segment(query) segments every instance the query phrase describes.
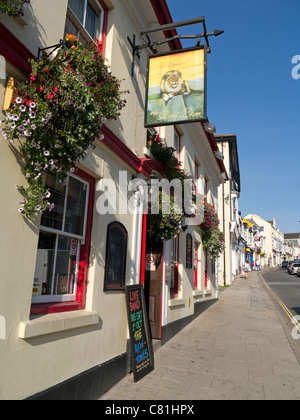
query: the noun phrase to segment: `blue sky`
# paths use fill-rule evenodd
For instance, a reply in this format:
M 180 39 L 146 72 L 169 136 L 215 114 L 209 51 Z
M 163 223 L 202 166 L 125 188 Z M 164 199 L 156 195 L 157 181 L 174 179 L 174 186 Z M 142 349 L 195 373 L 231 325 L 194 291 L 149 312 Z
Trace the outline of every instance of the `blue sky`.
M 252 0 L 251 2 L 238 0 L 167 0 L 174 22 L 205 16 L 208 31 L 224 29 L 224 35 L 210 38 L 212 53 L 208 55 L 208 119 L 215 124 L 218 134 L 237 134 L 242 192 L 239 205 L 243 216 L 249 213 L 255 213 L 268 220 L 276 218 L 277 225 L 283 233 L 300 232 L 300 175 L 300 80 L 293 80 L 291 73 L 293 68 L 292 59 L 295 55 L 300 55 L 300 0 Z M 178 34 L 195 34 L 202 33 L 202 25 L 195 25 L 178 29 Z M 181 41 L 184 47 L 197 45 L 195 41 Z

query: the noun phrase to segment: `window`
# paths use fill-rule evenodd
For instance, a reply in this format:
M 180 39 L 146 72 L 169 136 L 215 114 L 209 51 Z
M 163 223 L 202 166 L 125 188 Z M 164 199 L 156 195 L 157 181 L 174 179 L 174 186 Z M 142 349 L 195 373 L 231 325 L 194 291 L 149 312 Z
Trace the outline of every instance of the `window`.
M 108 226 L 107 233 L 106 265 L 105 272 L 104 290 L 123 290 L 125 286 L 126 267 L 127 251 L 127 246 L 128 234 L 126 228 L 121 224 L 117 222 L 113 222 Z
M 104 8 L 101 7 L 98 0 L 68 0 L 68 6 L 64 40 L 67 33 L 71 33 L 77 36 L 80 42 L 85 43 L 95 39 L 96 38 L 103 42 L 104 24 L 104 17 L 105 13 Z
M 51 195 L 49 199 L 55 205 L 52 211 L 47 211 L 42 215 L 38 245 L 34 278 L 32 304 L 40 304 L 70 302 L 78 302 L 82 297 L 82 292 L 88 264 L 92 211 L 92 206 L 90 200 L 93 200 L 91 188 L 95 186 L 92 178 L 78 170 L 76 175 L 68 175 L 65 185 L 56 178 L 47 174 L 46 181 L 46 187 Z M 81 172 L 86 179 L 78 176 Z

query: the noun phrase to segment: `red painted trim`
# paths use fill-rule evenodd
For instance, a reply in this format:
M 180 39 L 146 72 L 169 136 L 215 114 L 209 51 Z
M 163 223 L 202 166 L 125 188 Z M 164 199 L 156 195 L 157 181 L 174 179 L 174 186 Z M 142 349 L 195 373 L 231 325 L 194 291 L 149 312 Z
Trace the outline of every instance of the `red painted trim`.
M 215 151 L 219 151 L 219 149 L 218 145 L 216 141 L 213 133 L 207 133 L 204 128 L 205 123 L 202 123 L 202 126 L 205 134 L 212 150 L 213 154 L 214 154 Z M 229 177 L 223 161 L 220 160 L 215 157 L 215 154 L 214 156 L 219 167 L 221 173 L 225 173 L 227 177 L 228 181 L 229 179 Z
M 76 311 L 85 309 L 84 308 L 84 306 L 77 302 L 65 302 L 61 303 L 57 303 L 35 304 L 31 306 L 31 310 L 30 315 L 31 317 L 35 316 L 51 314 L 58 313 L 62 313 Z
M 26 75 L 31 73 L 31 67 L 28 60 L 34 58 L 34 54 L 30 50 L 26 48 L 24 44 L 19 41 L 1 22 L 0 24 L 0 55 L 4 56 L 5 58 L 19 70 Z
M 157 17 L 159 24 L 162 25 L 166 24 L 173 23 L 173 20 L 168 6 L 166 0 L 150 0 L 154 11 Z M 177 39 L 170 42 L 169 41 L 169 46 L 171 50 L 178 50 L 182 49 L 182 45 L 179 39 Z M 164 34 L 166 38 L 170 38 L 176 35 L 177 35 L 177 33 L 176 29 L 172 29 L 174 30 L 165 31 Z
M 89 192 L 88 209 L 87 218 L 86 233 L 85 244 L 81 248 L 79 267 L 79 273 L 77 287 L 77 294 L 76 301 L 80 303 L 84 308 L 86 304 L 86 294 L 88 281 L 89 263 L 91 243 L 91 239 L 93 219 L 93 212 L 95 196 L 95 180 L 94 178 L 78 168 L 77 167 L 76 174 L 82 179 L 89 183 L 90 188 Z
M 160 162 L 154 159 L 142 159 L 144 158 L 140 159 L 141 163 L 141 171 L 144 175 L 149 177 L 152 173 L 154 170 L 163 176 L 167 175 L 166 174 L 164 167 Z
M 145 265 L 146 247 L 147 227 L 147 213 L 145 212 L 143 216 L 143 220 L 142 239 L 141 260 L 141 266 L 140 283 L 143 284 L 144 284 L 145 280 Z
M 132 150 L 127 147 L 113 132 L 105 126 L 102 129 L 104 136 L 102 143 L 106 145 L 112 151 L 130 166 L 138 172 L 140 172 L 141 166 L 141 162 L 139 158 L 132 151 Z
M 150 159 L 141 159 L 124 143 L 109 129 L 105 125 L 102 130 L 104 137 L 102 143 L 104 144 L 113 152 L 138 173 L 141 173 L 149 178 L 153 170 L 158 171 L 161 175 L 165 175 L 165 171 L 162 164 L 156 160 Z
M 87 219 L 86 232 L 85 244 L 81 246 L 79 265 L 76 300 L 73 302 L 50 303 L 40 304 L 32 304 L 31 309 L 30 316 L 44 315 L 49 314 L 67 312 L 76 311 L 85 309 L 86 301 L 86 295 L 88 280 L 89 265 L 91 241 L 94 202 L 95 194 L 95 179 L 77 167 L 75 174 L 85 181 L 89 183 L 90 187 L 89 195 Z
M 102 37 L 101 41 L 103 45 L 103 48 L 102 53 L 104 57 L 105 55 L 106 48 L 106 44 L 108 25 L 108 16 L 109 10 L 107 6 L 104 2 L 103 0 L 98 0 L 99 3 L 104 12 L 103 29 Z
M 194 289 L 197 290 L 198 288 L 198 279 L 199 261 L 199 244 L 198 242 L 194 242 L 194 278 Z

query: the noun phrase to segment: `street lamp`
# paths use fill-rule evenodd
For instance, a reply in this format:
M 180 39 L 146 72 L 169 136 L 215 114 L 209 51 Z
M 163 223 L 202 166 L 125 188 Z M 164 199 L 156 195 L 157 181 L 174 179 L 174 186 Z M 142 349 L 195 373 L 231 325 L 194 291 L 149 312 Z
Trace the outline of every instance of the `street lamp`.
M 204 126 L 205 131 L 210 134 L 216 133 L 216 128 L 214 124 L 208 122 L 208 124 L 207 122 Z

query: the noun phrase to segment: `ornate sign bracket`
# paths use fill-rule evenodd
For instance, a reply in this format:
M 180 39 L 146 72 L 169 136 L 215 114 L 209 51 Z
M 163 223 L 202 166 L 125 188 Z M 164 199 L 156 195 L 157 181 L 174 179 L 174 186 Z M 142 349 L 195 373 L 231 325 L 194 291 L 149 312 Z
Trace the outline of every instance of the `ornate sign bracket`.
M 141 36 L 146 35 L 148 42 L 144 44 L 138 45 L 136 43 L 136 37 L 137 36 L 133 35 L 133 41 L 128 36 L 127 38 L 132 48 L 132 76 L 134 76 L 135 57 L 140 58 L 140 54 L 143 49 L 149 48 L 154 55 L 158 53 L 157 47 L 166 43 L 171 42 L 177 39 L 197 39 L 197 46 L 201 46 L 201 38 L 204 38 L 206 43 L 208 53 L 211 53 L 211 50 L 209 42 L 209 36 L 219 36 L 225 32 L 222 30 L 215 30 L 212 32 L 207 32 L 205 17 L 201 17 L 199 18 L 193 19 L 165 25 L 153 28 L 148 28 L 140 32 Z M 150 33 L 165 31 L 181 27 L 188 26 L 202 23 L 204 32 L 200 34 L 188 35 L 176 35 L 172 37 L 156 42 L 152 42 L 149 35 Z

